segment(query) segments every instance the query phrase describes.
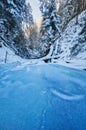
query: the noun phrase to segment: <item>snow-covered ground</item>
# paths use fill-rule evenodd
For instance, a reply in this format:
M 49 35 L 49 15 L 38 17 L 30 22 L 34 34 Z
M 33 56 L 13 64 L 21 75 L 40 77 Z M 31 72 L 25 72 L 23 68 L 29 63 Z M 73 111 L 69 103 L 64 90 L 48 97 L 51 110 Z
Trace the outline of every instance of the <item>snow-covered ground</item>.
M 16 63 L 16 62 L 20 63 L 20 65 L 16 67 L 18 68 L 22 68 L 27 65 L 34 64 L 44 64 L 44 61 L 41 59 L 33 59 L 35 60 L 31 59 L 33 60 L 25 59 L 24 59 L 18 56 L 11 50 L 7 47 L 6 48 L 3 44 L 2 47 L 0 49 L 0 64 L 3 64 Z M 7 53 L 7 60 L 6 57 L 6 51 Z M 6 59 L 6 63 L 5 62 Z
M 52 60 L 52 62 L 57 64 L 60 65 L 68 67 L 82 70 L 86 70 L 86 60 L 79 59 L 77 60 L 78 59 L 74 59 L 72 60 L 61 60 L 55 61 L 57 60 Z
M 24 60 L 18 56 L 17 55 L 16 56 L 14 52 L 9 49 L 9 48 L 4 46 L 3 44 L 1 49 L 0 47 L 0 64 L 5 64 L 6 54 L 7 51 L 7 58 L 6 63 L 9 63 L 18 62 L 16 61 L 20 62 L 24 62 L 26 60 Z
M 44 57 L 39 59 L 33 59 L 35 60 L 31 59 L 33 60 L 25 59 L 23 59 L 20 57 L 14 54 L 15 53 L 8 48 L 4 46 L 1 48 L 0 49 L 0 64 L 6 64 L 17 62 L 21 63 L 22 64 L 16 67 L 21 68 L 27 65 L 34 64 L 45 64 L 44 59 L 48 59 L 49 57 L 52 58 L 48 55 Z M 86 60 L 82 60 L 81 58 L 83 57 L 79 58 L 77 61 L 77 59 L 69 60 L 63 60 L 61 59 L 55 60 L 53 57 L 51 63 L 58 64 L 59 65 L 66 66 L 71 68 L 82 69 L 86 69 Z M 6 63 L 5 63 L 6 51 L 7 53 L 7 59 Z M 84 58 L 85 54 L 85 52 L 83 55 Z M 81 54 L 80 56 L 82 56 Z
M 17 68 L 18 64 L 19 63 L 10 63 L 12 64 L 0 65 L 0 130 L 86 130 L 86 72 L 82 70 L 78 71 L 79 70 L 72 69 L 54 64 L 48 65 L 50 64 L 42 65 L 28 65 L 20 69 Z

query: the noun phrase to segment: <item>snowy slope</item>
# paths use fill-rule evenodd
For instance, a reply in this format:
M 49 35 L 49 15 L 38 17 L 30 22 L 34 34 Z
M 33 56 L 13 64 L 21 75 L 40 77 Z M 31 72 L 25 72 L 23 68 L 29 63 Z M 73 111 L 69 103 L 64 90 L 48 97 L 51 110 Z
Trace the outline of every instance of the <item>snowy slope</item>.
M 24 60 L 18 56 L 17 55 L 16 56 L 14 52 L 9 49 L 9 48 L 4 46 L 3 44 L 1 49 L 0 47 L 0 64 L 4 64 L 5 63 L 6 53 L 7 51 L 7 59 L 6 63 L 11 63 L 19 61 L 17 62 L 23 62 Z
M 85 18 L 86 16 L 86 10 L 80 14 L 79 17 L 79 24 L 76 24 L 76 18 L 75 18 L 68 23 L 70 24 L 68 24 L 66 29 L 65 30 L 61 35 L 61 36 L 56 42 L 56 48 L 54 52 L 54 55 L 56 55 L 60 58 L 58 60 L 54 60 L 52 61 L 57 62 L 64 65 L 67 61 L 70 65 L 71 62 L 71 66 L 82 67 L 80 68 L 86 67 L 86 41 L 85 39 L 86 35 L 84 34 L 85 35 L 80 35 L 80 33 L 84 27 L 85 25 L 86 27 L 86 21 L 82 18 Z M 80 42 L 80 39 L 82 39 L 84 40 Z
M 41 59 L 24 59 L 14 53 L 10 48 L 6 47 L 3 45 L 2 46 L 0 49 L 0 64 L 5 64 L 13 63 L 17 62 L 21 64 L 22 65 L 17 66 L 17 69 L 25 67 L 26 65 L 35 64 L 44 64 L 44 61 Z M 6 63 L 5 63 L 6 55 L 6 51 L 7 53 L 7 58 Z

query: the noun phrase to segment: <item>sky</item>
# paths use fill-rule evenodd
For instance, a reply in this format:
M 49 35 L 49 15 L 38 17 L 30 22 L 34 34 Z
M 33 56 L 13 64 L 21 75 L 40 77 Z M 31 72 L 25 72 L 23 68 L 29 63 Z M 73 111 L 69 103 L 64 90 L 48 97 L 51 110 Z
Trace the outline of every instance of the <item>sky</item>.
M 30 4 L 32 8 L 33 12 L 31 13 L 33 13 L 33 17 L 35 22 L 39 21 L 41 18 L 41 12 L 40 12 L 38 0 L 26 0 L 26 3 L 30 2 Z

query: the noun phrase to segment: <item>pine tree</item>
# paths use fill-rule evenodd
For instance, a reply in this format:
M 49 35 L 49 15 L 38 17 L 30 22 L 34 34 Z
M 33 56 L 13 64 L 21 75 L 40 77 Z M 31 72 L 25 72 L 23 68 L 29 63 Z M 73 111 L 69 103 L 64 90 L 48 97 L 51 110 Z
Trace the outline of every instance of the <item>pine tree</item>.
M 57 36 L 58 35 L 59 37 L 60 33 L 61 23 L 61 19 L 59 15 L 58 16 L 56 8 L 56 4 L 55 0 L 52 0 L 48 1 L 44 1 L 46 2 L 41 4 L 43 5 L 41 7 L 43 19 L 41 27 L 40 32 L 42 35 L 42 39 L 41 37 L 42 41 L 43 42 L 47 44 L 52 44 Z
M 28 24 L 30 25 L 34 24 L 33 16 L 32 13 L 32 9 L 30 3 L 28 1 L 27 5 L 23 5 L 22 10 L 23 21 Z
M 30 43 L 29 48 L 33 50 L 36 49 L 37 49 L 38 39 L 37 40 L 38 36 L 37 27 L 34 23 L 34 26 L 30 27 L 30 31 L 29 40 Z
M 28 23 L 30 25 L 34 24 L 33 16 L 32 13 L 32 9 L 30 5 L 30 3 L 28 3 L 26 7 L 25 16 L 26 14 L 26 23 Z

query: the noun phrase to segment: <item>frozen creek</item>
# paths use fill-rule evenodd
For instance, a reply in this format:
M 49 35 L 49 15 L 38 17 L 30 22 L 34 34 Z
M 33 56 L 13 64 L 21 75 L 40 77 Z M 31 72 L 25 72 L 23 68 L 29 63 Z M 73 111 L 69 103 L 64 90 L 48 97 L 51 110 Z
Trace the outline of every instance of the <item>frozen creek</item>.
M 1 65 L 0 66 L 0 130 L 86 130 L 86 71 L 73 69 L 53 64 L 37 65 L 27 65 L 24 67 L 20 67 L 19 69 L 19 63 L 11 63 L 13 64 Z

